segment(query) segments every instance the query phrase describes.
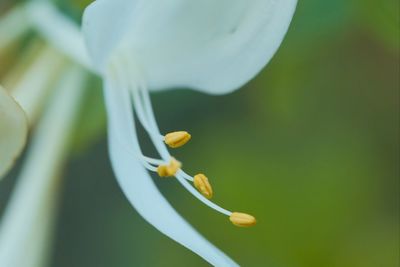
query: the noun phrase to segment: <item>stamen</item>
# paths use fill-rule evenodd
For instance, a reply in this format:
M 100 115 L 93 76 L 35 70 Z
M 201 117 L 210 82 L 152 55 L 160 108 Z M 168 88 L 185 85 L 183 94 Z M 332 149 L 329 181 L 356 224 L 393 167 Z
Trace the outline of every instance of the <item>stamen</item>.
M 158 129 L 155 129 L 153 125 L 151 125 L 147 116 L 145 109 L 141 100 L 142 100 L 140 94 L 140 88 L 134 87 L 133 87 L 133 96 L 134 106 L 135 110 L 140 122 L 146 131 L 149 135 L 153 142 L 153 143 L 161 157 L 164 159 L 162 160 L 168 161 L 172 157 L 171 156 L 168 151 L 163 142 L 165 137 L 160 134 Z
M 149 163 L 144 160 L 142 160 L 142 163 L 144 167 L 148 170 L 153 172 L 157 172 L 158 168 L 151 165 Z
M 254 216 L 245 213 L 235 212 L 233 212 L 230 217 L 230 221 L 236 226 L 241 227 L 250 227 L 255 225 L 257 221 L 256 220 Z
M 181 162 L 177 161 L 175 158 L 171 158 L 171 159 L 168 165 L 161 165 L 157 168 L 157 172 L 160 177 L 170 177 L 175 176 L 178 171 L 181 167 L 182 166 Z
M 142 156 L 142 159 L 146 168 L 154 172 L 154 167 L 150 165 L 158 165 L 157 170 L 160 176 L 164 177 L 171 176 L 175 176 L 181 185 L 199 200 L 211 208 L 227 216 L 231 216 L 232 212 L 217 205 L 212 202 L 206 197 L 197 191 L 187 180 L 194 181 L 194 178 L 187 174 L 181 169 L 181 165 L 171 161 L 169 165 L 164 162 L 169 162 L 172 158 L 164 142 L 165 138 L 160 134 L 151 105 L 150 99 L 147 91 L 144 85 L 143 80 L 137 79 L 139 77 L 132 77 L 127 73 L 127 69 L 132 70 L 136 66 L 131 66 L 130 62 L 126 62 L 124 58 L 119 59 L 128 63 L 129 68 L 115 68 L 117 76 L 117 80 L 128 87 L 130 90 L 132 99 L 134 104 L 134 108 L 141 124 L 149 135 L 157 151 L 163 160 L 154 159 Z
M 168 146 L 172 148 L 176 148 L 180 147 L 184 145 L 191 139 L 191 135 L 188 132 L 184 131 L 176 131 L 178 132 L 167 133 L 169 134 L 165 135 L 164 141 Z
M 165 164 L 165 161 L 148 157 L 144 156 L 142 156 L 142 160 L 148 165 L 148 164 L 157 165 L 161 165 Z M 194 181 L 194 178 L 185 172 L 181 169 L 179 171 L 179 175 L 180 175 L 185 179 L 192 182 Z
M 209 207 L 227 216 L 231 216 L 232 212 L 221 207 L 212 202 L 206 198 L 195 189 L 187 180 L 182 177 L 181 171 L 179 171 L 176 176 L 177 179 L 181 184 L 183 186 L 194 196 L 199 200 Z
M 151 158 L 146 156 L 142 156 L 142 159 L 147 163 L 154 165 L 161 165 L 165 164 L 165 161 L 157 159 Z
M 204 174 L 198 174 L 194 176 L 194 184 L 198 191 L 200 191 L 206 198 L 211 199 L 213 195 L 213 191 L 208 179 Z
M 139 120 L 150 136 L 158 152 L 159 152 L 163 159 L 167 159 L 171 157 L 163 142 L 158 138 L 159 132 L 151 106 L 151 102 L 144 86 L 142 86 L 140 91 L 141 95 L 142 93 L 143 99 L 136 90 L 133 91 L 133 95 L 135 106 L 136 113 L 138 114 L 138 117 L 142 117 L 143 121 L 140 118 Z M 212 202 L 205 197 L 201 194 L 189 184 L 186 180 L 194 181 L 194 178 L 187 174 L 180 168 L 176 174 L 177 180 L 195 197 L 206 205 L 215 210 L 227 216 L 231 216 L 232 212 L 221 207 Z M 153 164 L 157 164 L 157 160 L 145 157 L 144 159 Z M 144 100 L 145 111 L 143 105 L 140 100 Z

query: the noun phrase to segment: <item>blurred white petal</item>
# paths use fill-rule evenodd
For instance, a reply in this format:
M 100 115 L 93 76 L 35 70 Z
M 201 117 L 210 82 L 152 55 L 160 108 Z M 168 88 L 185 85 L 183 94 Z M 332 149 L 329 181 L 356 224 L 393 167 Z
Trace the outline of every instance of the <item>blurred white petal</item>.
M 60 172 L 66 161 L 71 131 L 78 113 L 80 101 L 83 92 L 85 73 L 81 68 L 71 67 L 65 73 L 54 93 L 51 103 L 37 127 L 23 167 L 15 188 L 1 221 L 0 230 L 0 267 L 37 267 L 46 266 L 47 256 L 51 249 L 50 244 L 53 225 L 56 214 L 56 207 L 61 179 Z
M 150 223 L 156 228 L 163 233 L 189 249 L 196 253 L 215 266 L 237 266 L 237 264 L 204 238 L 183 219 L 171 206 L 158 190 L 151 178 L 140 162 L 140 150 L 136 137 L 132 112 L 132 107 L 129 98 L 129 93 L 122 88 L 112 88 L 108 83 L 105 91 L 109 122 L 109 147 L 112 164 L 119 183 L 127 198 L 139 213 Z
M 0 50 L 1 50 L 11 45 L 27 32 L 29 28 L 29 24 L 27 20 L 25 10 L 21 7 L 17 7 L 10 11 L 4 16 L 0 16 Z
M 278 48 L 287 30 L 295 9 L 297 0 L 222 0 L 218 1 L 210 0 L 195 1 L 177 0 L 158 1 L 152 0 L 97 0 L 85 10 L 83 25 L 84 33 L 95 68 L 104 73 L 111 58 L 120 55 L 122 60 L 130 60 L 140 70 L 150 89 L 164 89 L 172 87 L 188 87 L 215 94 L 224 93 L 234 90 L 255 76 L 271 58 Z
M 43 38 L 45 38 L 48 43 L 52 45 L 66 56 L 70 57 L 71 59 L 85 67 L 89 67 L 89 60 L 81 31 L 78 25 L 59 11 L 57 9 L 50 1 L 30 1 L 25 7 L 28 20 L 32 27 L 38 31 Z
M 32 124 L 36 121 L 42 109 L 50 90 L 60 76 L 61 71 L 66 62 L 65 58 L 53 49 L 49 47 L 45 47 L 38 53 L 33 62 L 13 86 L 10 86 L 11 93 L 21 105 L 27 114 L 28 115 L 29 123 Z
M 26 142 L 28 127 L 27 119 L 25 113 L 19 105 L 14 99 L 6 90 L 0 87 L 0 178 L 11 168 L 15 160 L 22 150 Z

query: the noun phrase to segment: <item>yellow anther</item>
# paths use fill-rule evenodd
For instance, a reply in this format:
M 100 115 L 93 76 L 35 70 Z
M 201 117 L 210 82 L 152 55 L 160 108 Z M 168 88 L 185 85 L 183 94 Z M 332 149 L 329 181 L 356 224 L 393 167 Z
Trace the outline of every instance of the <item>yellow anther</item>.
M 194 184 L 198 191 L 204 195 L 207 199 L 211 199 L 213 195 L 213 191 L 211 186 L 209 182 L 207 177 L 203 174 L 198 174 L 194 176 Z
M 236 226 L 243 227 L 250 227 L 255 225 L 256 223 L 256 218 L 248 214 L 236 212 L 233 212 L 230 217 L 230 221 Z
M 191 135 L 188 132 L 184 131 L 178 131 L 176 132 L 168 133 L 164 138 L 165 143 L 172 148 L 176 148 L 180 147 L 184 145 L 191 139 Z
M 157 172 L 160 177 L 170 177 L 174 176 L 181 167 L 182 166 L 181 162 L 177 161 L 175 158 L 171 158 L 170 163 L 167 165 L 161 165 L 157 168 Z

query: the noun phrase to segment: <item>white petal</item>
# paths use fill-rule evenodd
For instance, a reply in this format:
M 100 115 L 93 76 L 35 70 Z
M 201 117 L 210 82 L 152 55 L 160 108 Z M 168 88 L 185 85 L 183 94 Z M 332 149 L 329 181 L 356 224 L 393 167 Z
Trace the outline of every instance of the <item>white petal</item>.
M 200 1 L 172 0 L 159 1 L 151 0 L 97 0 L 86 9 L 84 16 L 83 27 L 89 50 L 96 68 L 103 72 L 111 57 L 120 54 L 124 60 L 130 60 L 138 66 L 151 89 L 163 89 L 171 87 L 189 87 L 210 93 L 224 93 L 238 88 L 257 74 L 272 57 L 278 48 L 286 32 L 294 12 L 297 0 L 204 0 Z
M 6 173 L 22 150 L 26 142 L 28 127 L 27 119 L 24 112 L 13 98 L 0 86 L 0 177 Z
M 77 24 L 63 14 L 49 1 L 30 1 L 25 6 L 29 21 L 32 27 L 40 33 L 47 41 L 61 52 L 76 62 L 80 63 L 82 66 L 89 67 L 89 60 L 81 32 Z
M 171 238 L 199 255 L 211 264 L 218 266 L 237 266 L 237 264 L 205 239 L 194 229 L 177 213 L 160 193 L 149 175 L 140 162 L 137 153 L 139 149 L 134 128 L 131 103 L 129 101 L 129 97 L 128 93 L 120 88 L 111 88 L 106 84 L 106 100 L 109 117 L 109 147 L 112 164 L 119 183 L 127 198 L 139 213 L 150 223 L 160 231 Z
M 4 16 L 0 15 L 0 51 L 5 48 L 8 47 L 21 38 L 29 29 L 29 24 L 26 18 L 26 15 L 23 8 L 17 6 L 5 14 Z
M 0 221 L 0 267 L 34 267 L 49 266 L 45 263 L 48 258 L 56 213 L 61 187 L 61 173 L 68 157 L 69 145 L 79 110 L 86 80 L 86 73 L 79 67 L 71 66 L 65 70 L 63 76 L 58 83 L 55 89 L 50 102 L 36 128 L 23 165 L 13 192 Z
M 52 90 L 55 82 L 59 77 L 61 72 L 66 70 L 64 68 L 66 61 L 64 57 L 53 49 L 46 46 L 38 52 L 33 61 L 29 66 L 18 78 L 14 84 L 10 84 L 9 88 L 16 100 L 20 103 L 27 115 L 30 125 L 33 125 L 37 120 L 46 102 L 50 90 Z

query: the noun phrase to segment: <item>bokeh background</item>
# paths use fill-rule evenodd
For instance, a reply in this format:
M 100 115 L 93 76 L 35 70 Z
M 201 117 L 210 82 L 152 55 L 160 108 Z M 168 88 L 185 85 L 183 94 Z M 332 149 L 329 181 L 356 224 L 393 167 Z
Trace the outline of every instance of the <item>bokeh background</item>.
M 203 206 L 173 180 L 155 180 L 160 189 L 179 212 L 206 237 L 244 266 L 305 267 L 399 267 L 399 2 L 395 0 L 338 0 L 334 1 L 300 0 L 292 25 L 283 44 L 269 65 L 252 81 L 239 91 L 225 96 L 210 96 L 187 90 L 174 90 L 153 95 L 154 107 L 162 132 L 183 129 L 190 131 L 194 137 L 190 144 L 173 153 L 182 160 L 188 173 L 206 172 L 212 182 L 216 193 L 214 201 L 230 209 L 247 211 L 258 218 L 258 226 L 248 229 L 239 229 L 230 225 L 226 218 Z M 88 90 L 71 148 L 72 155 L 65 169 L 58 219 L 50 266 L 64 267 L 155 266 L 208 266 L 201 259 L 161 234 L 143 220 L 129 205 L 114 179 L 107 153 L 104 109 L 102 104 L 101 83 L 97 78 L 93 78 Z M 18 173 L 17 167 L 0 186 L 0 210 L 4 209 Z M 57 1 L 63 11 L 75 19 L 79 19 L 82 9 L 89 1 Z M 12 54 L 0 55 L 0 69 L 3 77 L 16 56 Z M 1 0 L 0 9 L 3 13 L 17 1 Z M 141 136 L 146 151 L 154 153 L 143 130 Z

